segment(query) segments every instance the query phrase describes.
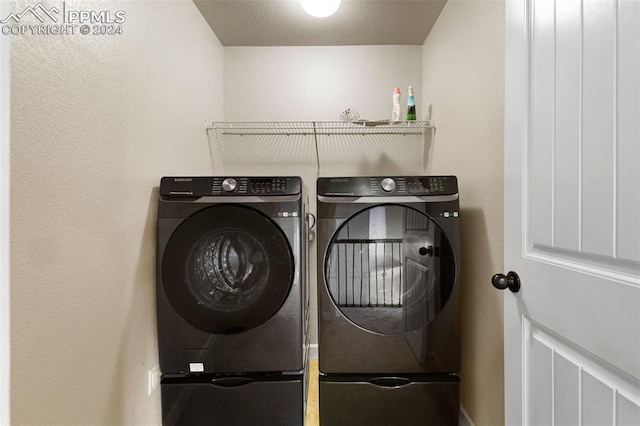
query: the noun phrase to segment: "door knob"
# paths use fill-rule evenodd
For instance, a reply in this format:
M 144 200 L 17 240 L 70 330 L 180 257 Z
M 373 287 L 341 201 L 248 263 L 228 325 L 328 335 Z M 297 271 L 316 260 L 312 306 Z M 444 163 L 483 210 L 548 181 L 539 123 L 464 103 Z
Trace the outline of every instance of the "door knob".
M 494 274 L 491 281 L 494 287 L 498 289 L 503 290 L 508 288 L 511 292 L 515 293 L 519 291 L 520 287 L 520 280 L 518 275 L 515 271 L 510 271 L 506 276 L 503 274 Z
M 434 250 L 433 246 L 428 246 L 428 248 L 424 247 L 421 247 L 418 252 L 419 252 L 420 255 L 424 256 L 428 254 L 430 256 L 428 257 L 433 257 L 434 251 Z

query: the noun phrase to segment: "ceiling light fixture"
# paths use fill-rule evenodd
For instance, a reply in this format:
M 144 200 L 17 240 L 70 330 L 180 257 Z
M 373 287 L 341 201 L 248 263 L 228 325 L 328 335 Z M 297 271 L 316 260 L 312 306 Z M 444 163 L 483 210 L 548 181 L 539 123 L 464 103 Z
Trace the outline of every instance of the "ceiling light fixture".
M 341 0 L 301 0 L 302 7 L 307 13 L 315 17 L 323 18 L 331 15 L 336 12 L 340 5 Z

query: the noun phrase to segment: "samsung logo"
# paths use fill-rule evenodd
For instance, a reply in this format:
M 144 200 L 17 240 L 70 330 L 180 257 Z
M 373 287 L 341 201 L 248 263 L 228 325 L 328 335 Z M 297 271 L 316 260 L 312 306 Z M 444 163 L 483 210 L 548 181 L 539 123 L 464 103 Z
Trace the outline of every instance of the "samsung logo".
M 335 183 L 342 183 L 347 182 L 350 180 L 347 178 L 332 178 L 330 181 L 330 182 Z
M 174 182 L 191 182 L 192 180 L 192 178 L 174 178 Z

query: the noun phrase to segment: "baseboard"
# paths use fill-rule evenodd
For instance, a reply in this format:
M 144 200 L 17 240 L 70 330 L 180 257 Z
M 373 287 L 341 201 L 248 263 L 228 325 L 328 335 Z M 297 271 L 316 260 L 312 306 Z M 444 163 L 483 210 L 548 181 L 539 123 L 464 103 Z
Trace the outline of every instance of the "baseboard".
M 475 423 L 471 420 L 466 412 L 462 406 L 460 409 L 460 411 L 459 426 L 475 426 Z
M 310 344 L 309 347 L 309 358 L 313 360 L 317 360 L 318 358 L 318 345 L 317 343 L 315 344 Z

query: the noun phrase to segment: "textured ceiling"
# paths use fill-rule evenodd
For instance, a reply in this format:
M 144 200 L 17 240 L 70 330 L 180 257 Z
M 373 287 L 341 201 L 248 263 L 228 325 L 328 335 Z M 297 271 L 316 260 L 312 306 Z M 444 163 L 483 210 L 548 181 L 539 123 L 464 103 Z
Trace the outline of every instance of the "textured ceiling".
M 316 18 L 308 15 L 302 8 L 299 0 L 193 0 L 204 17 L 224 46 L 289 46 L 334 45 L 419 45 L 423 43 L 447 0 L 342 0 L 342 4 L 335 14 L 326 18 Z

